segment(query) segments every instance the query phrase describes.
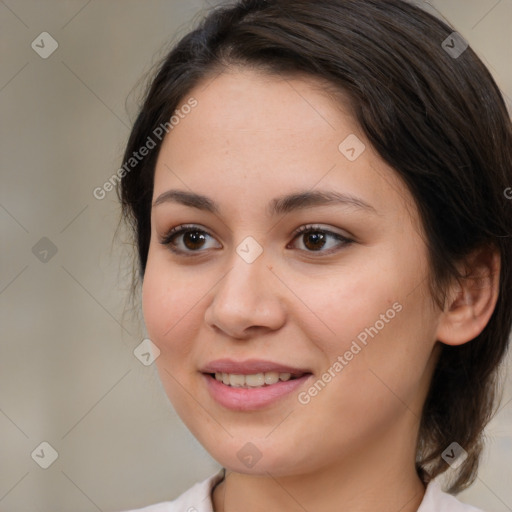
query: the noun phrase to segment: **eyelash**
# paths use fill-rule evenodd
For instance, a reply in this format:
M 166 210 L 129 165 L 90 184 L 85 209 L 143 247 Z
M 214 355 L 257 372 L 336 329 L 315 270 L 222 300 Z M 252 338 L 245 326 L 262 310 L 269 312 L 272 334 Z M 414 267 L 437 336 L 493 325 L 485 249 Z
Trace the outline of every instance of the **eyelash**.
M 176 254 L 187 257 L 194 257 L 205 250 L 194 251 L 177 249 L 173 241 L 173 239 L 188 232 L 196 232 L 210 236 L 211 236 L 208 232 L 195 225 L 180 225 L 171 229 L 165 234 L 160 243 L 168 247 L 170 251 Z M 317 225 L 305 225 L 294 231 L 292 242 L 296 240 L 301 235 L 308 233 L 320 233 L 330 235 L 341 243 L 339 247 L 326 251 L 299 250 L 309 253 L 319 253 L 324 255 L 328 255 L 354 243 L 354 241 L 342 235 L 323 228 Z

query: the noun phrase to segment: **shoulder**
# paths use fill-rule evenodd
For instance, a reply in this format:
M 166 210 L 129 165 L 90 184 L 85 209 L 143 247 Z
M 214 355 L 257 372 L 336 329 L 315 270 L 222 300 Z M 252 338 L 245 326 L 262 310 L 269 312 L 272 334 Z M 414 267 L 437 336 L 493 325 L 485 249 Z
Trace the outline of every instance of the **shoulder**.
M 214 486 L 224 479 L 225 471 L 223 467 L 221 470 L 201 482 L 195 484 L 173 501 L 161 502 L 138 509 L 126 510 L 121 512 L 213 512 L 211 497 L 211 492 Z
M 451 495 L 442 491 L 440 484 L 436 481 L 431 481 L 428 485 L 422 502 L 417 512 L 485 512 L 479 509 L 461 502 Z

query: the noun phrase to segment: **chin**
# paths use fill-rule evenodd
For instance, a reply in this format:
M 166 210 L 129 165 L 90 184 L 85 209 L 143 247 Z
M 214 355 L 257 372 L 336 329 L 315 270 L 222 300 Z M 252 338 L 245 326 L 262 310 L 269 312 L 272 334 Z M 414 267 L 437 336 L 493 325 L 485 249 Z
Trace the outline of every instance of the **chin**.
M 269 474 L 275 477 L 288 476 L 310 471 L 312 467 L 311 457 L 300 449 L 300 443 L 292 441 L 288 447 L 285 440 L 275 439 L 273 443 L 264 437 L 269 433 L 269 429 L 261 438 L 245 436 L 245 438 L 230 438 L 224 442 L 217 442 L 211 439 L 205 440 L 198 438 L 202 445 L 215 460 L 228 470 L 243 474 L 267 476 Z

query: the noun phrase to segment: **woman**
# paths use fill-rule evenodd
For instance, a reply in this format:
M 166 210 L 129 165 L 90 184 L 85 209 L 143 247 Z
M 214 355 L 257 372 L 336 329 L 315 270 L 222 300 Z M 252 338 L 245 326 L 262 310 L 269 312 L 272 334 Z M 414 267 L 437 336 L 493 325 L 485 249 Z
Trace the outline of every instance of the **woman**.
M 449 470 L 452 495 L 471 484 L 476 476 L 484 429 L 495 408 L 496 370 L 504 355 L 512 322 L 512 204 L 503 193 L 512 182 L 512 129 L 506 106 L 489 72 L 464 40 L 443 22 L 402 0 L 251 0 L 213 10 L 197 29 L 185 36 L 166 57 L 148 91 L 125 151 L 126 167 L 118 191 L 137 246 L 145 325 L 155 349 L 157 367 L 168 397 L 185 424 L 223 468 L 176 500 L 147 507 L 143 511 L 331 511 L 335 510 L 395 512 L 476 511 L 442 490 L 434 478 Z

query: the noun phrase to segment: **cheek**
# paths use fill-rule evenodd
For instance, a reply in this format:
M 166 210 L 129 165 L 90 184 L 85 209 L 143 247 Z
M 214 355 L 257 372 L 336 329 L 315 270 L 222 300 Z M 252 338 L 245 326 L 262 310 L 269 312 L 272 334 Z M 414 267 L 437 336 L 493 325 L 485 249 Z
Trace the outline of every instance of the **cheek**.
M 332 366 L 340 356 L 344 359 L 342 371 L 351 384 L 360 384 L 364 381 L 369 389 L 384 386 L 378 382 L 380 375 L 394 389 L 406 388 L 420 378 L 428 361 L 435 338 L 435 316 L 429 305 L 426 283 L 421 280 L 427 266 L 420 253 L 411 256 L 415 264 L 401 256 L 409 251 L 383 251 L 382 255 L 374 254 L 372 259 L 341 269 L 336 275 L 322 276 L 308 281 L 296 278 L 292 281 L 298 285 L 294 290 L 309 308 L 306 315 L 295 316 L 302 330 L 308 333 L 310 339 L 324 355 L 322 371 Z
M 336 400 L 328 400 L 332 404 L 338 403 L 339 414 L 350 412 L 352 416 L 362 424 L 371 418 L 376 425 L 394 421 L 393 418 L 403 414 L 419 417 L 421 413 L 422 399 L 430 378 L 429 373 L 432 351 L 435 340 L 435 333 L 432 326 L 435 321 L 421 292 L 417 292 L 390 304 L 386 301 L 386 293 L 382 294 L 380 300 L 368 300 L 366 304 L 367 312 L 362 304 L 358 314 L 355 309 L 352 316 L 343 316 L 348 324 L 353 323 L 340 338 L 336 346 L 329 347 L 331 365 L 341 355 L 343 368 L 336 379 L 332 388 L 332 397 L 336 396 Z M 343 328 L 342 319 L 338 323 L 341 332 Z
M 305 306 L 301 306 L 305 314 L 295 316 L 297 323 L 301 323 L 301 329 L 309 334 L 312 339 L 317 339 L 322 351 L 334 358 L 348 350 L 353 340 L 359 339 L 363 342 L 369 336 L 368 331 L 375 332 L 375 323 L 378 331 L 383 332 L 400 314 L 396 311 L 401 308 L 405 278 L 397 278 L 397 262 L 390 262 L 386 269 L 382 262 L 378 265 L 349 265 L 334 272 L 330 271 L 324 275 L 317 275 L 308 280 L 298 276 L 288 276 L 288 281 L 294 282 L 294 292 Z
M 155 363 L 162 383 L 169 399 L 180 415 L 186 420 L 191 413 L 187 404 L 188 394 L 184 392 L 184 384 L 189 382 L 196 370 L 190 365 L 191 354 L 194 346 L 191 341 L 196 335 L 195 326 L 200 327 L 200 310 L 198 302 L 204 293 L 194 293 L 195 288 L 182 283 L 183 278 L 176 273 L 172 276 L 165 262 L 158 262 L 158 258 L 149 257 L 142 287 L 142 307 L 145 325 L 150 339 L 160 349 L 160 354 Z
M 158 256 L 154 257 L 149 256 L 142 287 L 142 307 L 145 324 L 150 338 L 159 348 L 164 353 L 170 351 L 180 350 L 180 346 L 185 345 L 185 338 L 192 335 L 194 325 L 198 326 L 199 322 L 198 317 L 200 306 L 200 297 L 205 294 L 188 282 L 184 282 L 184 275 L 177 272 L 170 272 L 169 265 Z
M 158 272 L 148 258 L 148 264 L 146 269 L 142 287 L 142 307 L 145 324 L 151 340 L 161 348 L 160 344 L 162 336 L 172 325 L 170 321 L 170 314 L 172 310 L 169 306 L 170 295 L 165 278 L 158 279 Z

